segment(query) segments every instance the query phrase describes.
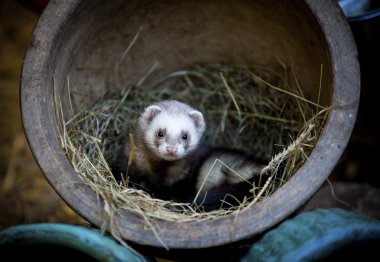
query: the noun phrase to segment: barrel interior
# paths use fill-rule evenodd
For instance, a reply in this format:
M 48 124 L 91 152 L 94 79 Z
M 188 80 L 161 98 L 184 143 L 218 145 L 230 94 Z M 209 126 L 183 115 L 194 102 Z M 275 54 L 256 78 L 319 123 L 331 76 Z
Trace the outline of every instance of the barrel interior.
M 91 105 L 108 90 L 116 85 L 122 88 L 136 83 L 157 63 L 156 67 L 149 79 L 155 79 L 174 71 L 185 69 L 198 64 L 223 64 L 268 67 L 275 70 L 282 64 L 292 69 L 306 98 L 316 101 L 321 85 L 321 102 L 325 105 L 329 104 L 332 92 L 331 85 L 332 78 L 330 57 L 321 30 L 303 2 L 295 3 L 256 0 L 257 1 L 204 1 L 200 2 L 188 1 L 168 1 L 164 3 L 151 1 L 117 1 L 107 2 L 89 1 L 82 5 L 73 16 L 56 44 L 57 52 L 53 55 L 51 69 L 54 73 L 62 97 L 66 97 L 63 101 L 67 101 L 67 78 L 69 79 L 73 100 L 76 109 Z M 117 76 L 114 69 L 132 42 L 132 46 L 119 65 L 122 76 Z M 321 65 L 324 71 L 321 76 Z

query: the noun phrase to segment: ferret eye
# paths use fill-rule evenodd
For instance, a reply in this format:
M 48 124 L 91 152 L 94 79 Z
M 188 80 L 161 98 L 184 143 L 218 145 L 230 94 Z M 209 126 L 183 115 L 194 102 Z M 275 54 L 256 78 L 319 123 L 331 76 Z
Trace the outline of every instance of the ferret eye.
M 185 141 L 187 141 L 189 138 L 188 134 L 186 133 L 185 132 L 182 136 L 182 139 Z
M 158 137 L 156 138 L 162 139 L 164 136 L 165 135 L 163 131 L 161 130 L 159 130 L 156 135 Z

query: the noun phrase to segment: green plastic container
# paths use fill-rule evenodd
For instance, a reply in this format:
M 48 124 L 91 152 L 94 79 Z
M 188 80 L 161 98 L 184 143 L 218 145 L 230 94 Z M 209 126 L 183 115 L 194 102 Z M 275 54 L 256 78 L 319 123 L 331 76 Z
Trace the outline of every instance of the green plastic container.
M 273 261 L 289 261 L 293 262 L 302 261 L 342 261 L 347 258 L 351 261 L 380 261 L 377 254 L 380 247 L 380 221 L 352 212 L 339 209 L 318 209 L 313 211 L 300 214 L 294 218 L 284 222 L 264 235 L 261 239 L 252 246 L 248 252 L 241 260 L 243 262 L 253 261 L 257 262 L 264 261 L 268 262 Z
M 122 246 L 112 239 L 103 235 L 98 231 L 93 230 L 79 226 L 60 224 L 48 224 L 39 224 L 21 225 L 9 228 L 0 233 L 0 261 L 20 261 L 20 259 L 28 259 L 28 261 L 66 261 L 70 262 L 69 259 L 75 259 L 75 261 L 112 261 L 145 262 L 149 260 L 140 254 L 131 249 Z

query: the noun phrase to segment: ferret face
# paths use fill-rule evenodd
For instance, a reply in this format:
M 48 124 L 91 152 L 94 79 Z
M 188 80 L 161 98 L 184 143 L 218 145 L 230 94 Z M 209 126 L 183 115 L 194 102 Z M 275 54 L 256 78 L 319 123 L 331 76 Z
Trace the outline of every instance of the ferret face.
M 166 114 L 161 114 L 156 117 L 152 122 L 150 127 L 145 137 L 151 148 L 156 155 L 161 158 L 170 161 L 182 158 L 192 149 L 198 144 L 198 137 L 195 132 L 191 119 L 175 118 Z
M 164 160 L 171 161 L 177 160 L 183 158 L 191 151 L 196 148 L 204 131 L 205 125 L 203 116 L 200 112 L 193 110 L 184 113 L 182 110 L 168 110 L 159 106 L 154 105 L 147 108 L 141 117 L 139 123 L 143 133 L 143 137 L 144 141 L 150 150 L 155 156 Z

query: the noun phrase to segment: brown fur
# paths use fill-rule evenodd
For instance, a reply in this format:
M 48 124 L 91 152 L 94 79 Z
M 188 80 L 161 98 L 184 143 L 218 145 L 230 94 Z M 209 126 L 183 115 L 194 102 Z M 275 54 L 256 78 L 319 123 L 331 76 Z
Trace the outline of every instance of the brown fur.
M 185 143 L 185 155 L 175 160 L 166 160 L 152 151 L 152 147 L 144 138 L 147 131 L 151 128 L 150 123 L 162 110 L 174 111 L 176 115 L 190 116 L 194 122 L 194 128 L 202 129 L 200 136 L 203 132 L 205 124 L 201 113 L 189 114 L 193 109 L 185 105 L 170 101 L 166 101 L 147 108 L 141 117 L 133 135 L 133 142 L 125 141 L 122 149 L 119 153 L 113 167 L 113 172 L 120 181 L 120 175 L 127 177 L 130 185 L 147 190 L 154 197 L 182 202 L 192 202 L 202 182 L 216 158 L 224 162 L 230 167 L 245 174 L 247 180 L 256 179 L 262 166 L 254 159 L 232 150 L 216 148 L 205 145 L 199 146 L 199 137 L 196 138 L 196 147 L 188 150 L 185 140 L 178 143 Z M 206 211 L 214 209 L 219 207 L 222 199 L 228 194 L 233 193 L 238 199 L 242 199 L 248 193 L 250 188 L 249 183 L 244 182 L 225 168 L 219 166 L 214 169 L 212 178 L 210 177 L 196 203 L 202 202 Z M 170 133 L 166 133 L 163 126 L 157 132 L 163 131 L 162 136 L 155 137 L 152 142 L 157 148 L 164 139 L 171 139 Z M 134 153 L 133 161 L 128 161 L 132 145 Z

